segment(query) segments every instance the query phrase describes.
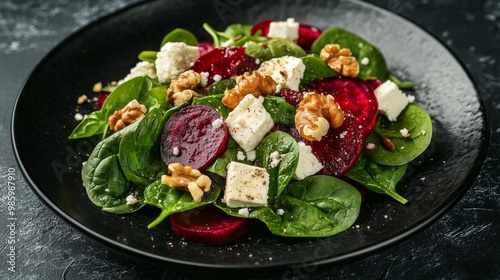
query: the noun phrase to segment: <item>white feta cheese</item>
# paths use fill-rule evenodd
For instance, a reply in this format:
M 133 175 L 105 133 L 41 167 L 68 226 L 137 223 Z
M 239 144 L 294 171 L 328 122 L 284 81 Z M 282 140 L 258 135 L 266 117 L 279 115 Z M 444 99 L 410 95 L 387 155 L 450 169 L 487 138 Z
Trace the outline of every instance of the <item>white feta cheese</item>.
M 281 216 L 284 214 L 284 210 L 280 208 L 279 210 L 278 208 L 276 213 Z
M 126 197 L 126 201 L 127 205 L 132 205 L 137 203 L 138 202 L 137 198 L 132 195 L 130 195 Z
M 172 153 L 174 156 L 178 156 L 180 154 L 180 150 L 177 146 L 173 148 Z
M 407 137 L 409 132 L 408 129 L 404 128 L 400 130 L 400 132 L 403 137 Z
M 207 86 L 209 77 L 209 73 L 207 72 L 202 72 L 200 73 L 201 79 L 201 86 L 203 87 Z
M 297 167 L 294 175 L 294 179 L 301 180 L 318 172 L 324 167 L 315 156 L 312 152 L 312 147 L 308 146 L 303 142 L 298 142 L 299 150 L 299 159 Z
M 275 151 L 270 154 L 270 168 L 274 168 L 278 166 L 282 158 L 279 152 Z
M 248 160 L 253 161 L 256 159 L 256 151 L 254 150 L 250 151 L 247 151 L 246 154 Z
M 264 137 L 271 129 L 274 125 L 271 115 L 266 111 L 262 104 L 263 98 L 256 99 L 253 95 L 249 94 L 243 98 L 235 109 L 230 112 L 225 122 L 232 137 L 244 150 L 246 152 L 254 150 L 255 148 Z
M 246 159 L 245 153 L 242 151 L 238 151 L 236 156 L 237 160 L 238 160 L 242 161 Z
M 361 59 L 360 63 L 363 65 L 368 65 L 370 61 L 368 57 L 365 57 Z
M 241 207 L 262 207 L 267 206 L 268 193 L 269 187 L 269 175 L 265 168 L 234 162 L 228 164 L 225 190 L 223 199 L 227 206 L 232 208 Z
M 212 122 L 212 127 L 215 129 L 220 128 L 222 126 L 223 122 L 224 121 L 220 118 L 217 119 Z
M 74 115 L 74 119 L 77 121 L 80 121 L 84 119 L 84 117 L 81 113 L 77 113 Z
M 270 60 L 262 62 L 257 71 L 263 75 L 267 75 L 271 76 L 276 83 L 280 85 L 281 88 L 286 88 L 298 91 L 300 82 L 303 77 L 305 69 L 305 66 L 301 59 L 296 57 L 290 56 L 281 56 L 283 57 L 274 58 Z
M 142 61 L 137 63 L 135 67 L 132 68 L 127 76 L 118 82 L 118 84 L 120 84 L 124 82 L 132 79 L 136 77 L 147 76 L 151 77 L 153 79 L 157 77 L 155 64 L 147 61 Z
M 178 78 L 180 74 L 186 71 L 190 68 L 191 64 L 195 62 L 200 55 L 198 46 L 189 46 L 183 42 L 167 42 L 161 49 L 157 54 L 157 57 L 155 61 L 156 71 L 159 82 L 163 83 L 167 83 L 174 79 Z
M 248 208 L 244 207 L 246 208 L 242 208 L 238 210 L 238 214 L 243 215 L 241 216 L 249 217 L 250 213 Z
M 290 18 L 289 18 L 285 21 L 274 21 L 270 23 L 268 32 L 267 37 L 272 38 L 281 38 L 288 39 L 293 41 L 299 38 L 299 23 L 294 20 L 296 19 Z
M 394 82 L 388 80 L 375 89 L 374 93 L 375 93 L 377 100 L 379 104 L 379 111 L 384 115 L 391 121 L 396 121 L 399 115 L 406 107 L 409 103 L 409 99 L 407 95 L 402 92 Z

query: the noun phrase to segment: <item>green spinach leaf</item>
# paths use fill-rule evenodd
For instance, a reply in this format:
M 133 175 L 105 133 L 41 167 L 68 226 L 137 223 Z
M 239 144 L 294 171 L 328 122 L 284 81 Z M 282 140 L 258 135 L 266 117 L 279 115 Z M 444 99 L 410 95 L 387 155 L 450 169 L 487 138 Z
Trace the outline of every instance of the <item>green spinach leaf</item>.
M 222 94 L 218 94 L 216 95 L 210 95 L 202 97 L 198 97 L 194 98 L 192 104 L 195 105 L 205 105 L 209 106 L 213 108 L 219 112 L 223 118 L 227 118 L 230 109 L 222 104 L 222 98 L 225 96 Z
M 236 86 L 236 80 L 234 79 L 226 79 L 219 81 L 212 84 L 209 87 L 207 95 L 217 95 L 224 94 L 225 90 L 232 89 Z
M 305 69 L 303 77 L 300 82 L 300 86 L 303 86 L 314 80 L 323 78 L 339 76 L 337 75 L 339 74 L 329 67 L 324 61 L 320 59 L 318 55 L 313 54 L 309 54 L 301 58 L 305 66 Z
M 387 65 L 384 57 L 379 49 L 357 35 L 341 28 L 334 27 L 326 30 L 316 39 L 311 48 L 312 53 L 319 55 L 322 48 L 328 44 L 338 44 L 342 48 L 350 48 L 353 57 L 355 57 L 360 64 L 358 77 L 364 80 L 376 78 L 383 81 L 387 79 L 388 72 L 387 71 Z M 366 60 L 368 64 L 361 63 L 362 60 Z
M 265 223 L 272 233 L 281 236 L 320 237 L 332 236 L 341 232 L 349 228 L 356 220 L 360 211 L 361 199 L 361 195 L 354 187 L 343 181 L 333 177 L 322 175 L 314 175 L 300 181 L 294 181 L 288 187 L 271 207 L 257 208 L 250 212 L 250 217 L 258 219 Z
M 263 106 L 270 115 L 274 122 L 275 123 L 279 123 L 284 124 L 290 126 L 294 125 L 295 119 L 296 109 L 282 98 L 277 96 L 267 95 L 264 99 Z
M 298 145 L 295 139 L 287 133 L 280 131 L 276 131 L 265 137 L 260 143 L 256 149 L 256 161 L 257 165 L 266 168 L 270 176 L 270 183 L 268 197 L 271 199 L 280 195 L 285 189 L 293 177 L 298 164 L 299 156 L 299 150 Z M 273 162 L 272 154 L 276 152 L 279 154 L 280 159 L 278 164 L 274 167 Z M 275 194 L 273 190 L 277 190 Z
M 245 53 L 253 57 L 258 58 L 264 61 L 279 57 L 286 56 L 302 57 L 307 54 L 300 46 L 293 42 L 289 40 L 280 38 L 273 38 L 265 42 L 261 42 L 249 41 L 246 46 Z
M 198 45 L 198 41 L 196 37 L 193 33 L 188 30 L 181 28 L 177 28 L 167 33 L 169 34 L 165 35 L 161 43 L 160 48 L 164 46 L 166 43 L 171 42 L 184 42 L 186 45 L 191 46 L 196 46 Z
M 407 165 L 406 164 L 395 166 L 382 165 L 374 162 L 362 155 L 355 164 L 345 175 L 347 177 L 359 183 L 371 191 L 383 194 L 387 194 L 402 204 L 405 204 L 409 201 L 397 193 L 396 188 L 397 184 L 403 177 L 407 169 Z
M 365 150 L 365 155 L 373 161 L 383 165 L 391 165 L 396 166 L 405 164 L 416 158 L 428 148 L 432 138 L 432 122 L 430 117 L 426 111 L 414 104 L 409 104 L 403 111 L 395 122 L 391 122 L 383 116 L 379 116 L 374 130 L 367 138 L 364 142 L 375 144 L 376 149 L 370 150 Z M 388 137 L 395 146 L 395 151 L 391 151 L 385 147 L 381 140 L 383 136 Z M 408 135 L 404 136 L 402 132 L 407 130 Z

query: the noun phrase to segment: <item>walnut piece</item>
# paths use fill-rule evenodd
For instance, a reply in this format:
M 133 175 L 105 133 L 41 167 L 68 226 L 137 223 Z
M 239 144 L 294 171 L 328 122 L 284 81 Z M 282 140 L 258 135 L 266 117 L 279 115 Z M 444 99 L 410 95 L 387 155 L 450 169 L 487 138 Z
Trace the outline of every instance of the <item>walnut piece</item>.
M 235 88 L 226 90 L 223 97 L 222 102 L 224 105 L 232 109 L 236 108 L 239 103 L 246 95 L 251 94 L 257 98 L 262 95 L 266 95 L 273 94 L 276 90 L 277 83 L 273 80 L 271 76 L 263 76 L 255 70 L 252 74 L 246 72 L 242 75 L 236 77 L 236 84 Z
M 326 44 L 320 52 L 320 58 L 328 64 L 331 69 L 344 76 L 353 77 L 357 77 L 359 72 L 359 64 L 355 57 L 352 56 L 350 49 L 344 48 L 340 49 L 340 46 L 337 44 Z
M 166 175 L 162 175 L 161 180 L 162 183 L 172 188 L 184 190 L 189 191 L 194 201 L 200 202 L 204 193 L 210 191 L 211 184 L 211 180 L 208 176 L 204 175 L 198 170 L 194 169 L 190 166 L 185 166 L 180 163 L 171 163 L 167 166 L 171 176 Z
M 175 106 L 177 106 L 189 101 L 194 97 L 199 96 L 195 90 L 200 84 L 202 79 L 200 74 L 192 70 L 188 70 L 180 74 L 177 80 L 172 80 L 169 87 L 167 91 L 167 102 Z
M 310 141 L 321 140 L 321 138 L 327 134 L 330 127 L 337 128 L 341 126 L 344 120 L 344 112 L 335 100 L 333 96 L 329 95 L 324 95 L 313 92 L 305 93 L 303 100 L 300 102 L 296 111 L 295 119 L 296 127 L 303 138 Z
M 147 112 L 147 108 L 143 105 L 139 103 L 134 99 L 127 104 L 123 109 L 115 111 L 108 119 L 108 122 L 111 130 L 115 131 L 119 131 L 124 128 L 128 125 L 132 124 L 139 120 L 143 118 Z

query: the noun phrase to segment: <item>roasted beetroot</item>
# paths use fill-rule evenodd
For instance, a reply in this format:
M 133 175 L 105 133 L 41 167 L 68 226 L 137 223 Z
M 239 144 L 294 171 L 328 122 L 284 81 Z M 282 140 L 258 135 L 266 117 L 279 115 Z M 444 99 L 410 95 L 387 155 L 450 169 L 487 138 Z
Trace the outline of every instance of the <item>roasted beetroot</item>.
M 163 132 L 160 143 L 162 160 L 167 164 L 177 162 L 190 166 L 201 171 L 210 165 L 220 155 L 226 150 L 229 137 L 228 129 L 222 120 L 222 116 L 214 109 L 208 106 L 202 105 L 193 105 L 184 108 L 173 114 L 166 123 Z
M 191 69 L 199 73 L 206 72 L 208 73 L 208 86 L 214 82 L 214 76 L 217 75 L 222 79 L 227 79 L 236 76 L 241 75 L 246 72 L 258 69 L 259 65 L 256 63 L 256 59 L 246 54 L 244 47 L 231 47 L 227 48 L 216 48 L 200 57 L 195 61 Z
M 321 35 L 322 31 L 318 28 L 314 26 L 300 23 L 299 26 L 299 36 L 296 43 L 305 50 L 309 50 L 313 42 Z M 269 29 L 270 24 L 273 20 L 264 20 L 254 25 L 251 30 L 251 35 L 253 35 L 259 31 L 261 31 L 263 36 L 267 36 Z
M 193 209 L 185 212 L 177 213 L 170 215 L 170 219 L 173 230 L 180 236 L 187 240 L 210 245 L 220 245 L 227 244 L 245 234 L 250 226 L 250 219 L 235 217 L 227 214 L 213 205 L 209 205 L 200 209 Z

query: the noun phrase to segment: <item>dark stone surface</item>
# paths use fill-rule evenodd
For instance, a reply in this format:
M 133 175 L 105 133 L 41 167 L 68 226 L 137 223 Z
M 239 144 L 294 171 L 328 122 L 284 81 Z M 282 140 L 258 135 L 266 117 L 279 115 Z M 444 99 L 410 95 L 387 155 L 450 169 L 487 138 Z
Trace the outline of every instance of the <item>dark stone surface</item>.
M 395 12 L 415 22 L 446 44 L 465 64 L 475 78 L 481 91 L 490 121 L 490 146 L 487 157 L 478 178 L 460 202 L 450 211 L 430 227 L 403 242 L 377 253 L 351 262 L 312 272 L 303 277 L 313 279 L 368 279 L 495 279 L 500 278 L 500 242 L 498 238 L 500 210 L 500 158 L 500 66 L 500 4 L 495 0 L 472 1 L 389 0 L 385 1 L 368 1 Z M 40 201 L 26 184 L 16 164 L 10 142 L 10 114 L 17 94 L 32 69 L 47 52 L 70 33 L 86 24 L 123 6 L 138 2 L 134 0 L 85 1 L 52 0 L 42 1 L 38 0 L 28 1 L 7 0 L 0 2 L 0 110 L 0 193 L 1 200 L 0 237 L 0 279 L 192 279 L 187 275 L 138 264 L 88 239 L 65 223 Z M 16 208 L 16 273 L 8 271 L 9 249 L 8 190 L 9 175 L 15 184 Z M 50 98 L 47 103 L 40 106 L 50 106 Z

